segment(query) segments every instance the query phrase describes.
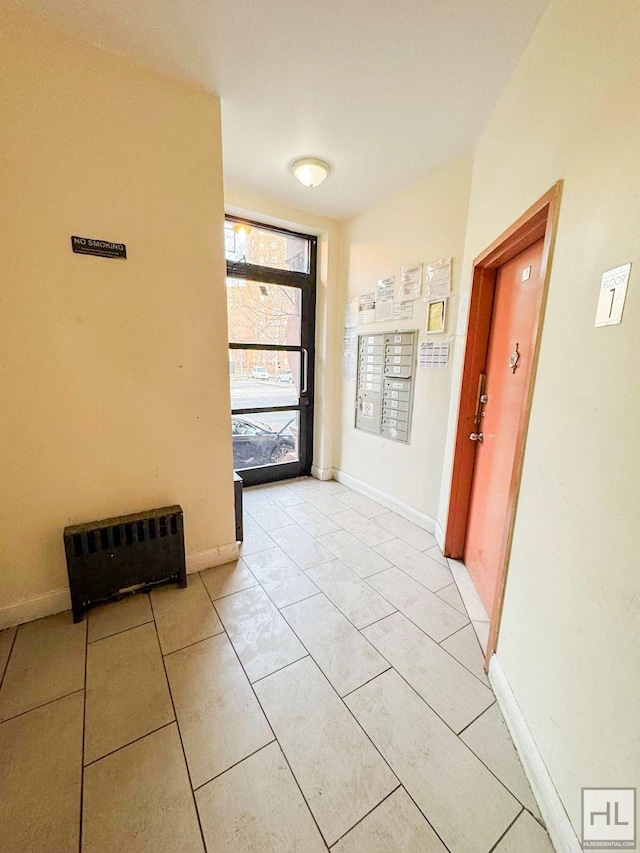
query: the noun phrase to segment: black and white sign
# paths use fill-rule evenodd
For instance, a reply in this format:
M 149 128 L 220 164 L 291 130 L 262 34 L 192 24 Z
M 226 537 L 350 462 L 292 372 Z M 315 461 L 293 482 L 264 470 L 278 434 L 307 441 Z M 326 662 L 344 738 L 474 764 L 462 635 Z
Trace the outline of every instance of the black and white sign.
M 72 249 L 74 253 L 87 254 L 101 257 L 126 259 L 126 244 L 92 238 L 88 238 L 76 236 L 71 236 Z
M 619 267 L 606 271 L 602 277 L 600 292 L 596 315 L 595 327 L 607 326 L 621 323 L 631 265 L 628 263 Z

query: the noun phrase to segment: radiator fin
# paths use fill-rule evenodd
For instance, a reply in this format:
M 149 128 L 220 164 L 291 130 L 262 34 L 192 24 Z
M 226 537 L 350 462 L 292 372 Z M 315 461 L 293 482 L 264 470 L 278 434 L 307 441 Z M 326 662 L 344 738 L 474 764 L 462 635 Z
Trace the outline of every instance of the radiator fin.
M 178 515 L 174 513 L 169 515 L 126 523 L 100 527 L 80 533 L 76 533 L 71 536 L 73 554 L 77 557 L 102 551 L 111 551 L 124 547 L 171 536 L 177 536 L 181 533 L 178 521 Z

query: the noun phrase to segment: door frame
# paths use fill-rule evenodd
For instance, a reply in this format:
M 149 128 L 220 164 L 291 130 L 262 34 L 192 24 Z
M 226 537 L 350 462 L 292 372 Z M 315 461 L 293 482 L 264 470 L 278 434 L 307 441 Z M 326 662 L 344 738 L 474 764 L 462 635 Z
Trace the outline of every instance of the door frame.
M 520 485 L 523 461 L 549 281 L 551 259 L 555 240 L 562 181 L 558 182 L 474 260 L 469 308 L 469 317 L 457 424 L 449 506 L 443 554 L 454 559 L 463 560 L 477 444 L 469 440 L 469 435 L 478 430 L 475 421 L 479 390 L 479 376 L 485 372 L 491 326 L 497 272 L 500 267 L 540 239 L 544 239 L 540 271 L 542 285 L 532 328 L 532 359 L 528 360 L 525 376 L 525 396 L 517 427 L 516 450 L 510 481 L 499 559 L 499 587 L 490 618 L 490 628 L 485 660 L 486 669 L 497 644 Z

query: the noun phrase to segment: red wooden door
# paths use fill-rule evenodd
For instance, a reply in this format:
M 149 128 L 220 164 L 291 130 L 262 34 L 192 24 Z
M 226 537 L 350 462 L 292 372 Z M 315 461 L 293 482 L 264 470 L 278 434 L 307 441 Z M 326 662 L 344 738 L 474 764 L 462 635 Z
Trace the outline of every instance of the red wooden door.
M 543 243 L 542 238 L 499 268 L 497 273 L 486 366 L 485 401 L 481 408 L 481 417 L 477 429 L 483 438 L 477 442 L 465 545 L 464 562 L 491 617 L 501 578 L 500 559 L 506 527 L 510 488 L 515 465 L 519 426 L 527 398 L 526 377 L 530 361 L 534 356 L 534 328 L 543 283 L 540 278 Z

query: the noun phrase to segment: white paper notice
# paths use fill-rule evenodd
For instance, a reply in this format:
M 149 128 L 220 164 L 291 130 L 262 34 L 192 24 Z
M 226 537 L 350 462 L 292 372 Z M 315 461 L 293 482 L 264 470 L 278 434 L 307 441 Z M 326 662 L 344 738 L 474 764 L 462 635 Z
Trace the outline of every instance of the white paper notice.
M 461 295 L 459 299 L 456 334 L 459 337 L 464 336 L 466 332 L 468 316 L 469 300 L 469 295 Z
M 355 329 L 349 328 L 345 328 L 343 342 L 343 378 L 346 380 L 354 380 L 356 376 L 357 337 Z
M 601 286 L 595 321 L 595 327 L 617 324 L 621 322 L 631 264 L 627 264 L 607 271 L 602 276 Z
M 380 322 L 393 319 L 394 313 L 394 303 L 392 299 L 381 300 L 379 297 L 375 304 L 375 321 Z
M 384 300 L 393 299 L 395 287 L 395 277 L 391 277 L 378 280 L 376 289 L 377 293 L 377 299 Z
M 357 325 L 359 305 L 359 297 L 355 296 L 347 300 L 345 307 L 344 327 L 348 329 L 355 328 Z
M 399 296 L 399 301 L 415 300 L 420 298 L 422 289 L 422 263 L 401 267 L 401 278 Z
M 358 324 L 365 324 L 375 322 L 375 309 L 376 295 L 374 291 L 373 292 L 359 296 L 359 301 Z
M 449 258 L 427 265 L 425 301 L 430 302 L 447 298 L 451 295 L 451 256 Z
M 396 301 L 393 304 L 393 320 L 409 320 L 413 319 L 413 308 L 414 304 L 413 301 L 402 302 Z
M 449 341 L 440 342 L 430 341 L 420 342 L 419 349 L 418 367 L 421 369 L 429 369 L 442 370 L 447 369 L 448 365 L 449 349 Z

